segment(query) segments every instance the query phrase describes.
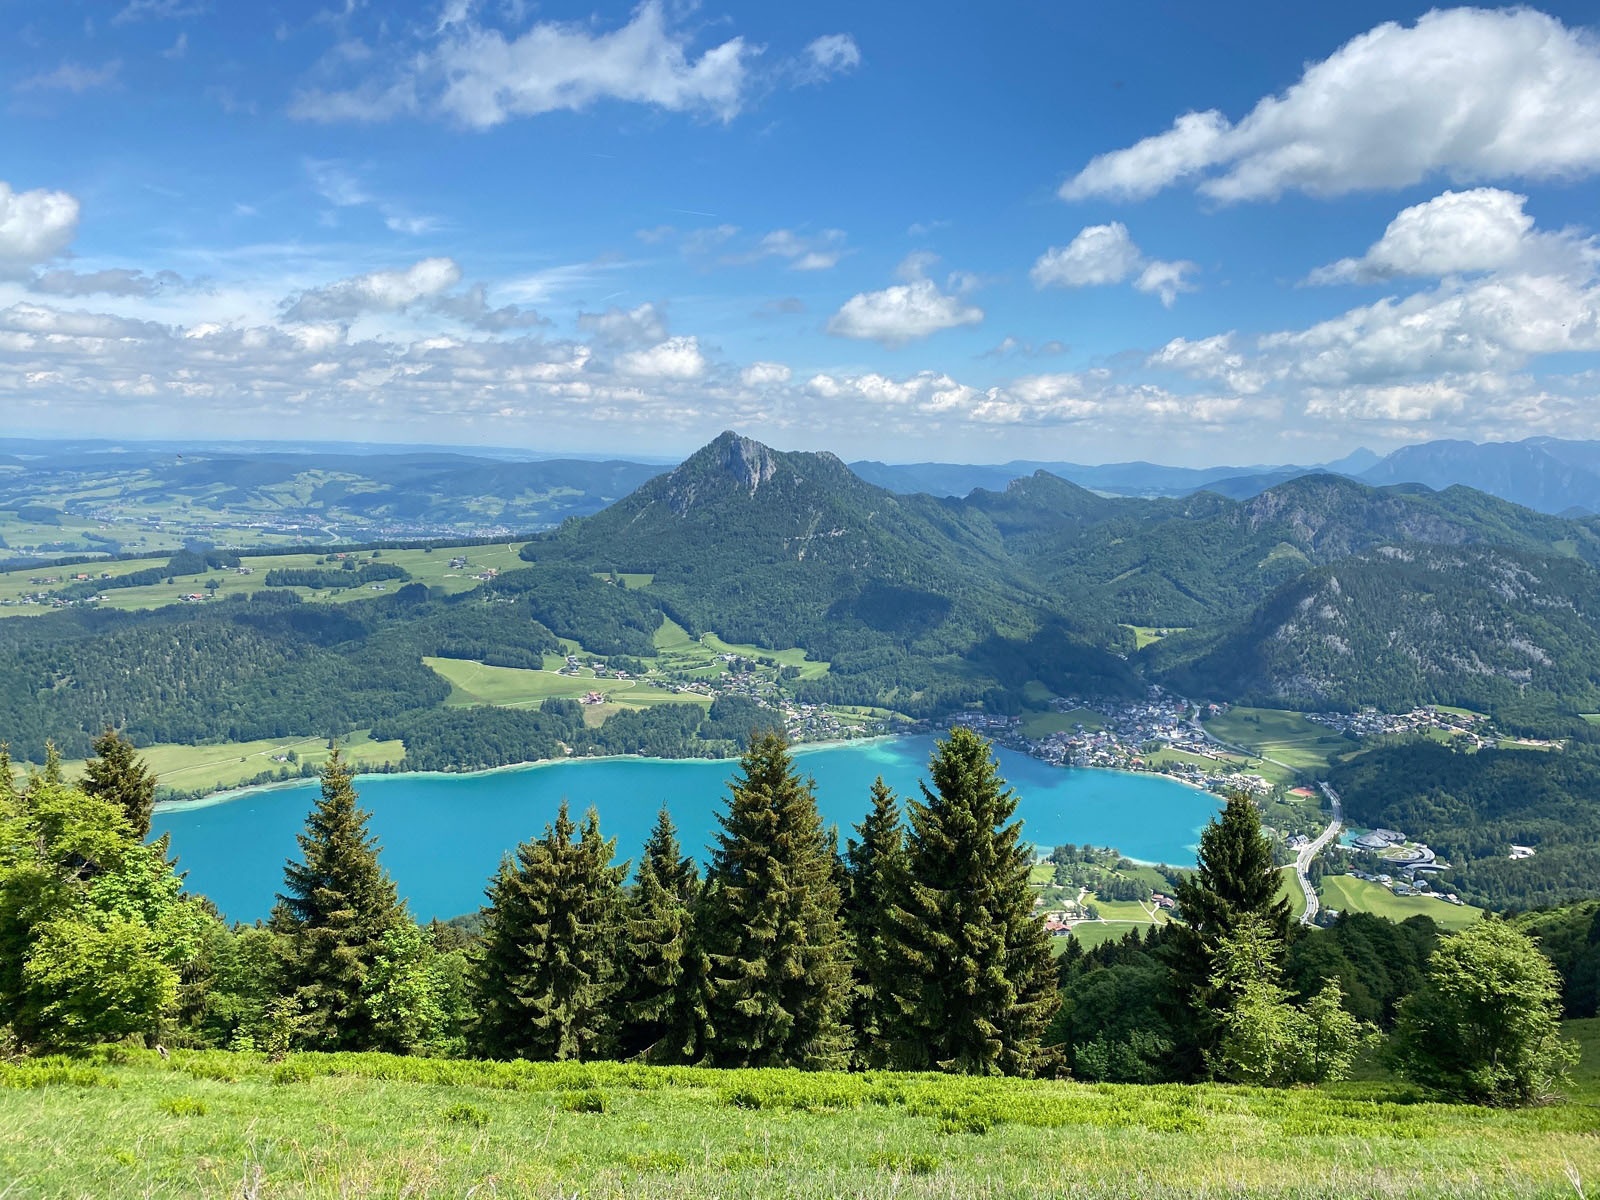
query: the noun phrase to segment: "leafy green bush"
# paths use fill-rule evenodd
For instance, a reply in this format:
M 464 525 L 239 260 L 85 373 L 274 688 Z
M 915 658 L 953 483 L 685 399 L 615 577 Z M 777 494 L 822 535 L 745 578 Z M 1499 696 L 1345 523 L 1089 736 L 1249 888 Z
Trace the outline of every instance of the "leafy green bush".
M 488 1112 L 471 1104 L 458 1103 L 444 1110 L 442 1116 L 447 1122 L 481 1128 L 486 1127 L 490 1119 Z
M 189 1096 L 176 1096 L 163 1099 L 159 1105 L 162 1110 L 176 1117 L 204 1116 L 208 1111 L 207 1106 L 203 1101 Z

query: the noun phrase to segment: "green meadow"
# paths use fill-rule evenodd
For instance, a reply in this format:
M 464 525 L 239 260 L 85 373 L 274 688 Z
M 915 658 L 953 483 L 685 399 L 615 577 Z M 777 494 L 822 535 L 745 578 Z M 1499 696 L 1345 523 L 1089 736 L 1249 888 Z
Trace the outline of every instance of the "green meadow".
M 8 1197 L 465 1197 L 1106 1197 L 1568 1197 L 1593 1195 L 1600 1180 L 1600 1082 L 1590 1061 L 1568 1101 L 1530 1110 L 1500 1111 L 1429 1102 L 1408 1086 L 1384 1079 L 1281 1091 L 1218 1085 L 1107 1085 L 877 1073 L 853 1075 L 771 1070 L 723 1071 L 610 1064 L 504 1064 L 359 1055 L 294 1055 L 277 1064 L 251 1053 L 173 1051 L 171 1057 L 113 1047 L 84 1058 L 0 1063 L 0 1190 Z M 1596 1049 L 1600 1021 L 1569 1024 L 1569 1035 Z
M 266 772 L 286 768 L 297 777 L 301 762 L 320 766 L 330 754 L 325 738 L 289 738 L 207 745 L 156 744 L 140 748 L 140 755 L 157 776 L 158 787 L 193 794 L 234 789 Z M 346 758 L 359 768 L 397 765 L 404 757 L 404 744 L 399 741 L 374 741 L 367 730 L 358 730 L 340 738 L 339 744 Z M 80 759 L 63 763 L 67 778 L 80 777 L 84 764 Z M 19 778 L 27 770 L 23 764 L 16 764 Z M 294 754 L 294 761 L 281 761 Z
M 1318 890 L 1322 903 L 1328 908 L 1340 911 L 1366 911 L 1399 922 L 1415 915 L 1427 915 L 1444 929 L 1461 929 L 1473 923 L 1482 916 L 1482 910 L 1469 905 L 1456 905 L 1423 896 L 1397 896 L 1381 885 L 1343 875 L 1327 875 L 1321 880 Z
M 192 592 L 218 598 L 266 590 L 265 573 L 276 568 L 296 569 L 315 568 L 323 554 L 310 552 L 245 558 L 241 564 L 251 572 L 245 575 L 232 568 L 209 570 L 202 574 L 178 577 L 171 583 L 107 590 L 98 606 L 122 611 L 142 611 L 179 603 Z M 379 561 L 400 566 L 411 574 L 412 580 L 449 594 L 457 594 L 481 585 L 477 576 L 491 569 L 501 573 L 528 565 L 518 556 L 524 542 L 470 547 L 379 551 Z M 38 615 L 52 610 L 47 606 L 19 603 L 22 596 L 66 585 L 81 573 L 98 580 L 102 573 L 117 577 L 166 564 L 169 554 L 152 558 L 0 572 L 0 616 Z M 328 602 L 348 602 L 373 596 L 371 586 L 326 590 L 299 587 L 280 589 Z M 386 581 L 376 586 L 389 591 L 403 585 L 404 581 Z M 458 556 L 467 558 L 467 568 L 451 568 L 450 561 Z M 39 578 L 59 579 L 57 584 L 41 585 L 30 582 Z M 370 550 L 352 555 L 361 563 L 370 560 Z M 322 565 L 338 567 L 338 562 L 330 560 Z
M 1025 737 L 1038 739 L 1060 732 L 1074 733 L 1081 724 L 1085 731 L 1094 732 L 1105 728 L 1105 719 L 1093 709 L 1080 708 L 1063 712 L 1053 711 L 1029 714 L 1023 718 L 1021 730 Z
M 1207 720 L 1204 727 L 1215 738 L 1230 745 L 1243 747 L 1262 757 L 1273 759 L 1295 770 L 1314 774 L 1326 770 L 1332 758 L 1354 749 L 1354 744 L 1326 728 L 1308 720 L 1303 714 L 1284 710 L 1235 707 L 1226 713 Z
M 489 705 L 514 708 L 536 706 L 549 697 L 579 699 L 598 693 L 605 701 L 585 708 L 586 723 L 598 726 L 605 717 L 624 708 L 641 708 L 660 703 L 691 703 L 709 707 L 712 697 L 694 693 L 679 693 L 636 679 L 597 678 L 592 668 L 580 668 L 576 675 L 560 674 L 556 671 L 489 666 L 475 661 L 424 657 L 423 662 L 452 685 L 452 693 L 445 703 L 450 706 Z

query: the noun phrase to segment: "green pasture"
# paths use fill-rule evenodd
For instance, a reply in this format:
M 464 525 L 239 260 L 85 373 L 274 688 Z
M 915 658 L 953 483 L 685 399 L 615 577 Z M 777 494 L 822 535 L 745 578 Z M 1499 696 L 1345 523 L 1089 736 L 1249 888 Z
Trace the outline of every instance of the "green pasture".
M 1482 910 L 1469 905 L 1453 905 L 1440 900 L 1422 896 L 1407 897 L 1395 895 L 1382 885 L 1356 879 L 1347 875 L 1329 875 L 1323 877 L 1317 890 L 1324 907 L 1340 911 L 1365 911 L 1399 922 L 1415 915 L 1427 915 L 1443 928 L 1458 929 L 1474 923 L 1482 914 Z
M 798 647 L 781 650 L 771 650 L 749 644 L 740 644 L 725 642 L 715 634 L 707 633 L 701 638 L 701 644 L 716 654 L 730 653 L 782 667 L 791 666 L 798 668 L 800 679 L 812 679 L 827 674 L 830 668 L 830 663 L 810 660 L 807 651 Z
M 1154 767 L 1166 765 L 1183 764 L 1195 766 L 1203 771 L 1212 772 L 1243 769 L 1247 760 L 1240 758 L 1216 759 L 1168 747 L 1165 747 L 1145 757 L 1147 764 Z
M 1171 627 L 1146 627 L 1129 624 L 1123 624 L 1122 628 L 1126 628 L 1134 633 L 1135 637 L 1136 650 L 1140 650 L 1173 634 L 1185 632 L 1187 628 Z
M 1023 736 L 1038 739 L 1057 733 L 1074 733 L 1080 724 L 1090 733 L 1105 728 L 1104 718 L 1092 709 L 1080 708 L 1062 712 L 1051 711 L 1031 714 L 1023 718 L 1021 729 Z
M 23 520 L 13 511 L 0 511 L 0 536 L 7 548 L 4 554 L 52 557 L 104 554 L 113 548 L 118 554 L 159 554 L 164 558 L 182 547 L 187 538 L 197 537 L 224 541 L 240 549 L 305 541 L 307 535 L 248 528 L 227 528 L 223 536 L 213 523 L 214 513 L 177 513 L 155 525 L 131 517 L 103 520 L 63 512 L 57 525 Z
M 230 567 L 195 575 L 175 577 L 174 582 L 105 591 L 98 607 L 127 611 L 148 610 L 182 602 L 183 597 L 194 592 L 209 597 L 205 604 L 235 594 L 252 594 L 266 589 L 265 576 L 272 569 L 316 569 L 322 557 L 321 569 L 339 569 L 343 561 L 314 552 L 244 558 L 241 565 L 251 573 L 242 574 Z M 446 547 L 381 551 L 375 561 L 369 550 L 349 555 L 359 564 L 377 561 L 398 565 L 412 574 L 412 580 L 449 594 L 460 594 L 482 585 L 476 576 L 492 569 L 500 573 L 528 565 L 518 557 L 523 542 L 459 548 Z M 103 572 L 115 577 L 166 564 L 168 555 L 144 559 L 0 573 L 0 616 L 34 615 L 52 610 L 46 606 L 17 604 L 22 595 L 66 586 L 80 572 L 97 581 Z M 388 580 L 372 585 L 341 589 L 289 588 L 299 596 L 329 602 L 350 602 L 402 587 L 406 581 Z M 450 560 L 462 556 L 469 560 L 466 569 L 451 569 Z M 36 578 L 58 578 L 57 584 L 41 585 L 30 582 Z
M 297 774 L 300 763 L 309 762 L 319 767 L 329 756 L 326 738 L 308 737 L 203 745 L 156 744 L 138 749 L 141 757 L 157 776 L 158 786 L 182 792 L 219 791 L 237 787 L 265 772 L 287 767 L 291 774 Z M 358 765 L 372 767 L 398 764 L 404 757 L 404 744 L 397 740 L 375 742 L 364 729 L 338 740 L 346 759 Z M 81 759 L 62 764 L 69 779 L 80 775 L 84 766 Z M 290 763 L 276 761 L 293 751 L 298 761 Z M 19 775 L 27 769 L 19 763 Z
M 638 708 L 660 703 L 684 702 L 709 705 L 711 698 L 691 693 L 679 694 L 637 679 L 596 678 L 592 669 L 582 668 L 577 675 L 563 675 L 552 671 L 490 666 L 471 660 L 424 657 L 422 661 L 450 684 L 453 690 L 446 703 L 453 706 L 492 705 L 502 707 L 531 707 L 550 697 L 579 699 L 593 692 L 604 696 L 609 705 Z
M 1122 920 L 1109 921 L 1103 919 L 1098 921 L 1081 921 L 1073 923 L 1070 936 L 1086 950 L 1091 950 L 1107 942 L 1120 940 L 1128 933 L 1136 929 L 1143 935 L 1153 923 L 1149 920 L 1135 921 Z M 1059 955 L 1065 948 L 1065 938 L 1054 939 L 1053 949 Z
M 366 1055 L 295 1055 L 274 1064 L 255 1054 L 174 1050 L 170 1058 L 119 1048 L 82 1059 L 0 1064 L 0 1171 L 8 1195 L 186 1197 L 570 1197 L 669 1200 L 708 1197 L 872 1198 L 1070 1197 L 1382 1198 L 1572 1197 L 1595 1193 L 1600 1174 L 1592 1091 L 1544 1109 L 1499 1111 L 1427 1102 L 1409 1087 L 1385 1080 L 1276 1091 L 1221 1085 L 1107 1085 L 940 1076 L 648 1067 L 620 1064 L 479 1063 Z M 1571 1030 L 1592 1047 L 1595 1021 Z
M 656 665 L 664 671 L 713 679 L 727 668 L 719 656 L 732 653 L 774 667 L 798 667 L 802 679 L 818 678 L 828 672 L 830 664 L 809 659 L 803 648 L 773 650 L 753 645 L 727 642 L 711 632 L 697 639 L 670 618 L 665 618 L 652 636 L 657 652 Z
M 1314 773 L 1325 771 L 1332 757 L 1351 751 L 1355 746 L 1341 736 L 1309 720 L 1301 713 L 1283 710 L 1236 707 L 1226 713 L 1207 720 L 1204 727 L 1214 737 L 1229 744 L 1244 747 L 1261 756 L 1269 757 L 1300 771 Z
M 1289 898 L 1291 913 L 1291 920 L 1298 921 L 1304 913 L 1307 905 L 1304 891 L 1300 885 L 1293 864 L 1280 869 L 1280 878 L 1277 896 Z
M 1167 924 L 1166 913 L 1153 905 L 1147 906 L 1136 901 L 1119 901 L 1103 899 L 1091 891 L 1085 899 L 1095 904 L 1102 920 L 1114 922 L 1128 922 L 1146 924 Z

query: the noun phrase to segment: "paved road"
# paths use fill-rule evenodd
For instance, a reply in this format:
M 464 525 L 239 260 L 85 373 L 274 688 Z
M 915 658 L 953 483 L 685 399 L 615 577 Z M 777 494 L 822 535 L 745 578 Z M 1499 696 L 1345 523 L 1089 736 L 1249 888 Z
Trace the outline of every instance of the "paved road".
M 1332 820 L 1319 837 L 1299 850 L 1295 865 L 1296 874 L 1306 899 L 1306 907 L 1300 919 L 1301 924 L 1310 925 L 1318 914 L 1320 901 L 1308 875 L 1310 864 L 1321 851 L 1337 837 L 1342 827 L 1342 800 L 1326 781 L 1318 785 L 1331 804 Z

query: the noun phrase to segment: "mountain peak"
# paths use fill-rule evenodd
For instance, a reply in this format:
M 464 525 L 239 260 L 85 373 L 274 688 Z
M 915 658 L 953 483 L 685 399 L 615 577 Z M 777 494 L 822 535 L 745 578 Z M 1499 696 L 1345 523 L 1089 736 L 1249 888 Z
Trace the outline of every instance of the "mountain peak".
M 778 470 L 779 460 L 777 453 L 764 444 L 731 431 L 725 431 L 686 461 L 678 470 L 702 476 L 708 471 L 725 476 L 753 495 L 765 483 L 771 480 Z

